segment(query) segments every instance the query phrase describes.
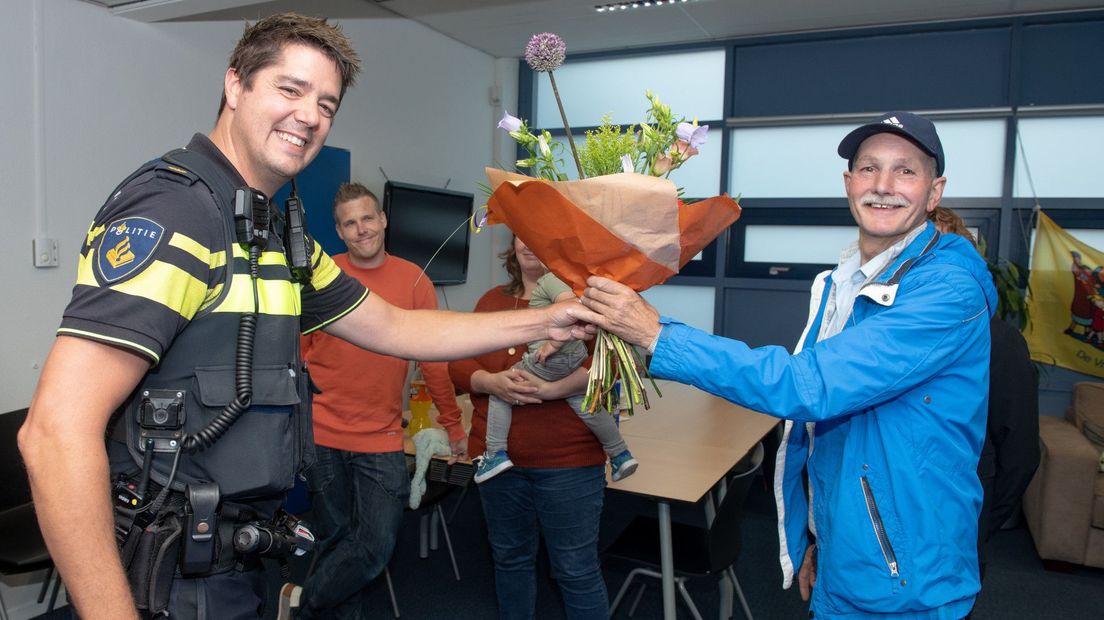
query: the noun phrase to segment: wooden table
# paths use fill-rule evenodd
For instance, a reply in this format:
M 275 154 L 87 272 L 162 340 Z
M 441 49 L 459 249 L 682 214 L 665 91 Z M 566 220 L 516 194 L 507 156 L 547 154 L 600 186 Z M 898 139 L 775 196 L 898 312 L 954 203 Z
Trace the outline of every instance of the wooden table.
M 780 420 L 747 409 L 683 384 L 657 380 L 664 397 L 658 397 L 649 385 L 651 409 L 639 411 L 634 417 L 622 419 L 620 426 L 621 433 L 640 464 L 636 474 L 618 482 L 607 481 L 610 489 L 648 497 L 656 501 L 660 527 L 661 565 L 665 619 L 674 619 L 676 611 L 670 508 L 670 501 L 697 503 L 742 459 L 743 459 Z M 462 410 L 465 429 L 469 428 L 472 410 L 469 398 L 465 395 L 456 398 Z M 407 436 L 404 447 L 407 454 L 414 455 L 413 442 Z M 436 418 L 436 409 L 431 408 L 431 418 Z
M 780 420 L 744 408 L 686 385 L 665 381 L 657 381 L 663 398 L 650 393 L 651 409 L 621 421 L 621 433 L 640 464 L 636 474 L 618 482 L 609 482 L 610 489 L 646 496 L 656 501 L 659 519 L 664 619 L 676 618 L 676 606 L 671 529 L 670 501 L 699 502 Z

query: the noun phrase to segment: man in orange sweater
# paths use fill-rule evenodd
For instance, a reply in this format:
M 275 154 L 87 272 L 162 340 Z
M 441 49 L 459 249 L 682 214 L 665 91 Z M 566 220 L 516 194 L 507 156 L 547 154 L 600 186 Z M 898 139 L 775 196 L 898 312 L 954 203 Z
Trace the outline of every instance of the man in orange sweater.
M 307 473 L 320 552 L 314 571 L 303 586 L 296 618 L 361 618 L 362 589 L 382 571 L 392 554 L 410 489 L 410 478 L 403 450 L 402 397 L 408 366 L 407 360 L 376 354 L 319 331 L 303 337 L 303 356 L 321 393 L 315 396 L 313 410 L 317 462 Z M 418 266 L 383 251 L 386 219 L 374 194 L 358 182 L 340 186 L 332 208 L 338 234 L 349 251 L 332 257 L 338 266 L 391 304 L 406 309 L 437 308 L 433 285 Z M 454 458 L 466 456 L 466 438 L 446 362 L 420 362 L 427 386 L 439 413 L 437 421 L 447 430 Z

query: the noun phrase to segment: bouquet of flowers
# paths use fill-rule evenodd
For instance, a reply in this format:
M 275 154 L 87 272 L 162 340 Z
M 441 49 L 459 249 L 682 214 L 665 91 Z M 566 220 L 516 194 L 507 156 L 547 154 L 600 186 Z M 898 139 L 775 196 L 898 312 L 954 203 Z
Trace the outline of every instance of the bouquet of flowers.
M 531 171 L 531 176 L 487 167 L 492 193 L 487 204 L 487 223 L 505 223 L 553 273 L 581 295 L 591 274 L 607 277 L 641 291 L 667 280 L 740 216 L 740 205 L 726 195 L 685 203 L 668 175 L 696 154 L 706 139 L 708 126 L 676 118 L 654 93 L 645 93 L 650 105 L 643 124 L 621 128 L 606 118 L 597 130 L 587 132 L 584 147 L 577 150 L 560 101 L 553 73 L 565 59 L 565 44 L 556 34 L 544 33 L 533 36 L 526 49 L 526 60 L 533 69 L 549 75 L 580 181 L 569 181 L 562 170 L 562 148 L 546 130 L 535 135 L 522 120 L 506 113 L 498 125 L 528 151 L 529 157 L 516 161 L 516 168 Z M 648 408 L 647 394 L 639 374 L 644 365 L 636 351 L 614 335 L 599 330 L 584 406 L 591 413 L 601 406 L 611 412 L 615 410 L 615 384 L 621 383 L 621 405 L 631 413 L 638 403 Z

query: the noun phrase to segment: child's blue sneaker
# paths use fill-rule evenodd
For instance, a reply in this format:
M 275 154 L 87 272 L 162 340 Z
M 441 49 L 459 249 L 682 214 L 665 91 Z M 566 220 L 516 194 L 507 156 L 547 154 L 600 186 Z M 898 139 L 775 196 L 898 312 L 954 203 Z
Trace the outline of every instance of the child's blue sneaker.
M 632 455 L 627 449 L 610 459 L 611 467 L 611 477 L 614 482 L 619 481 L 632 475 L 636 470 L 638 466 L 638 462 Z
M 504 450 L 499 450 L 494 454 L 486 453 L 472 460 L 477 461 L 474 481 L 478 484 L 490 479 L 499 474 L 513 467 L 514 465 Z

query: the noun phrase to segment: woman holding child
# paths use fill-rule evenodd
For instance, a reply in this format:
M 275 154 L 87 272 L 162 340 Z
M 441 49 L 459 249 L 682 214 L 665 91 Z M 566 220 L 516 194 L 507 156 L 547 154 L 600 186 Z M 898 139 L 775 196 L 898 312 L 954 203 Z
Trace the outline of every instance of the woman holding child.
M 513 368 L 527 350 L 528 343 L 521 343 L 471 359 L 452 362 L 449 366 L 453 384 L 471 395 L 473 411 L 468 450 L 470 455 L 484 453 L 489 394 L 514 405 L 509 435 L 509 456 L 514 466 L 483 482 L 479 488 L 494 561 L 499 614 L 502 619 L 533 618 L 536 604 L 536 562 L 539 539 L 543 536 L 554 574 L 561 591 L 568 619 L 595 619 L 608 617 L 608 599 L 598 556 L 597 543 L 604 496 L 606 455 L 600 443 L 564 399 L 584 392 L 588 378 L 585 365 L 560 381 L 546 382 L 525 371 Z M 526 307 L 539 278 L 548 270 L 517 237 L 501 255 L 511 282 L 488 291 L 474 307 L 477 313 Z

